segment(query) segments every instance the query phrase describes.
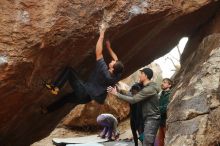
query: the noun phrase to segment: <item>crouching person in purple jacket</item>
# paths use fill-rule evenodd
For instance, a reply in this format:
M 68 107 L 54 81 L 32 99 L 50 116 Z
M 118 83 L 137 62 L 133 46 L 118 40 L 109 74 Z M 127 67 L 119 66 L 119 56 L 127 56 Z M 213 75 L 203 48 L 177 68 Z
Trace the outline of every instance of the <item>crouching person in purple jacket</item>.
M 99 136 L 102 138 L 107 138 L 109 140 L 115 140 L 119 138 L 119 131 L 117 127 L 118 123 L 117 119 L 111 114 L 102 114 L 97 117 L 97 121 L 98 125 L 103 126 L 101 127 L 105 127 L 104 128 L 100 134 Z

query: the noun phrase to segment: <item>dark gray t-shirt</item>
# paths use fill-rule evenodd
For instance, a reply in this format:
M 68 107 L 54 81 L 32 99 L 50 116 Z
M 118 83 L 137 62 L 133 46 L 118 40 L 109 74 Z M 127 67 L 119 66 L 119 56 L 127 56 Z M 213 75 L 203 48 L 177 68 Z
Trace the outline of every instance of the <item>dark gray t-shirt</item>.
M 88 81 L 88 82 L 85 83 L 85 88 L 87 92 L 88 96 L 89 94 L 91 98 L 99 103 L 104 103 L 104 102 L 106 98 L 107 93 L 106 91 L 108 86 L 114 86 L 120 79 L 121 75 L 111 75 L 111 74 L 108 70 L 106 63 L 102 57 L 101 59 L 97 60 L 95 69 L 92 73 Z

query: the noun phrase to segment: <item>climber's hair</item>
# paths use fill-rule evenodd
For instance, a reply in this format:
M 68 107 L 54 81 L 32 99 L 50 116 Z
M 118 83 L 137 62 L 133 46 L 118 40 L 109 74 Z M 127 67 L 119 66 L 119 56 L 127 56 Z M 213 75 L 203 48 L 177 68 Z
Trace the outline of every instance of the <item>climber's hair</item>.
M 118 75 L 118 74 L 122 74 L 124 70 L 124 66 L 122 62 L 117 60 L 115 64 L 113 65 L 114 71 L 113 69 L 113 74 Z

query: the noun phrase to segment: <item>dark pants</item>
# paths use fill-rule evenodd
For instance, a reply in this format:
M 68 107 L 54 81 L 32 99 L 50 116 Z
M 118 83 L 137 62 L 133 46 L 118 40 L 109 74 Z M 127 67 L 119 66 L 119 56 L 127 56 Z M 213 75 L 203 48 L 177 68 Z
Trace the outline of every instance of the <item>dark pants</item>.
M 54 111 L 57 109 L 58 109 L 63 106 L 67 103 L 71 103 L 84 104 L 90 102 L 91 100 L 90 96 L 87 94 L 85 89 L 84 85 L 77 75 L 77 74 L 74 70 L 74 69 L 70 67 L 66 67 L 53 84 L 53 85 L 57 87 L 61 90 L 61 89 L 67 81 L 68 81 L 70 85 L 73 90 L 74 91 L 63 96 L 58 100 L 53 103 L 47 107 L 47 109 L 50 113 L 50 111 Z
M 144 122 L 144 140 L 143 144 L 144 142 L 143 146 L 154 146 L 154 143 L 155 139 L 159 126 L 160 120 L 158 119 L 159 120 L 153 119 L 148 119 L 146 118 Z
M 136 146 L 138 146 L 138 142 L 137 129 L 135 125 L 135 121 L 131 118 L 130 119 L 130 124 L 133 137 L 135 145 Z
M 133 137 L 135 145 L 136 146 L 138 146 L 138 141 L 137 130 L 139 135 L 143 133 L 144 129 L 144 124 L 142 116 L 141 104 L 139 103 L 134 104 L 130 105 L 130 124 Z
M 113 127 L 113 123 L 111 123 L 115 121 L 109 122 L 103 121 L 105 122 L 101 122 L 100 125 L 104 127 L 104 128 L 101 133 L 100 136 L 103 137 L 107 136 L 108 139 L 111 139 L 112 137 Z

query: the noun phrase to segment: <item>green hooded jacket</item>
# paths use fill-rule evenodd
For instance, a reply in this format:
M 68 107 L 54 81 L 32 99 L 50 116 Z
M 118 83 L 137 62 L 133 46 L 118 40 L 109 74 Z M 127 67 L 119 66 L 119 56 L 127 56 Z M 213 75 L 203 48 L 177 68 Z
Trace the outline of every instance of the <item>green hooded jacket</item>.
M 164 125 L 163 126 L 166 124 L 167 112 L 167 107 L 169 103 L 170 93 L 171 95 L 171 90 L 167 90 L 169 91 L 162 91 L 160 95 L 159 103 L 159 107 L 161 116 L 160 125 Z

